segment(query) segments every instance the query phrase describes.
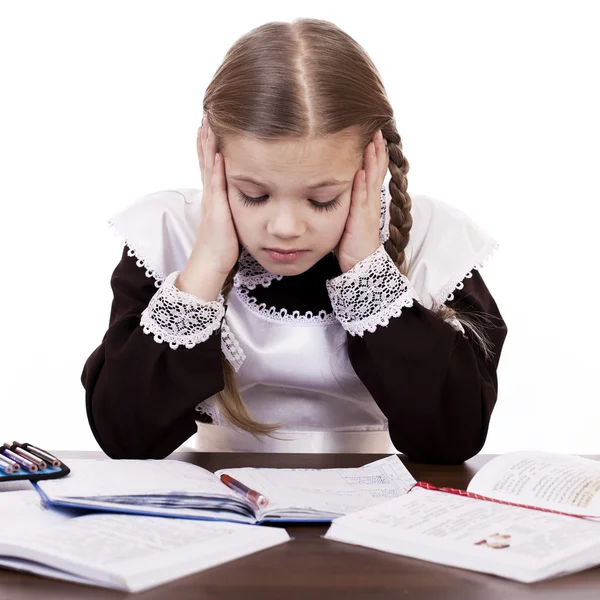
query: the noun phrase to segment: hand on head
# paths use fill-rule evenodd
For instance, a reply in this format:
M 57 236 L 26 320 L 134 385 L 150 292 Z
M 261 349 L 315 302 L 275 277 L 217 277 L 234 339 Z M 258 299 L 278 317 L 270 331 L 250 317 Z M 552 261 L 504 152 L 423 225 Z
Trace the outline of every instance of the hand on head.
M 225 165 L 222 154 L 217 151 L 216 139 L 205 116 L 202 125 L 198 131 L 197 142 L 198 155 L 203 187 L 203 192 L 200 223 L 194 251 L 203 264 L 220 274 L 227 275 L 235 265 L 239 256 L 239 243 L 229 205 L 225 172 Z
M 379 221 L 381 210 L 381 189 L 388 169 L 389 161 L 386 144 L 379 129 L 365 150 L 364 155 L 363 168 L 356 173 L 352 191 L 352 196 L 349 214 L 341 240 L 335 250 L 342 272 L 346 272 L 375 251 L 380 246 L 379 227 Z

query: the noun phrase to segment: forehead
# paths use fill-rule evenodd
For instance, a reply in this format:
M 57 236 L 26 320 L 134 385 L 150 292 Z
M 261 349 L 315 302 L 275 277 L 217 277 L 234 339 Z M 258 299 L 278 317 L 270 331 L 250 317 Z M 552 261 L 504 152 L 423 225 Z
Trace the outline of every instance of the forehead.
M 225 159 L 227 175 L 232 177 L 239 175 L 246 176 L 271 187 L 298 185 L 305 187 L 311 184 L 334 180 L 351 181 L 362 162 L 362 156 L 357 150 L 358 138 L 347 135 L 337 135 L 326 138 L 310 139 L 283 139 L 264 141 L 248 137 L 238 137 L 229 139 L 222 149 Z

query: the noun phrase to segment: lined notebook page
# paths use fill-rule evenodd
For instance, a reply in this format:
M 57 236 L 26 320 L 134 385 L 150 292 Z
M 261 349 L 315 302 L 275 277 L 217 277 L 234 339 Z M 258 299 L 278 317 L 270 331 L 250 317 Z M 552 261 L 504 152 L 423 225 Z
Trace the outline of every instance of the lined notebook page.
M 298 507 L 340 514 L 367 507 L 385 500 L 406 494 L 416 482 L 410 473 L 395 454 L 359 468 L 319 469 L 283 469 L 255 468 L 221 469 L 216 474 L 227 473 L 249 487 L 263 493 L 269 500 L 269 507 L 261 514 L 267 514 L 286 507 Z

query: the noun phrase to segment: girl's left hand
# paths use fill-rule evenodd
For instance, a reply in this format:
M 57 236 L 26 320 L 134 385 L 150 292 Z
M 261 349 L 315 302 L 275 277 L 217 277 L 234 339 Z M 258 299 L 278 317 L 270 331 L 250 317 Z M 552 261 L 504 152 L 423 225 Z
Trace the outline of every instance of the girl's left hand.
M 379 224 L 381 209 L 381 189 L 388 169 L 389 161 L 387 150 L 381 131 L 379 129 L 365 150 L 363 168 L 357 172 L 354 179 L 350 209 L 343 234 L 339 244 L 334 250 L 342 271 L 346 272 L 377 250 L 381 243 L 380 239 Z

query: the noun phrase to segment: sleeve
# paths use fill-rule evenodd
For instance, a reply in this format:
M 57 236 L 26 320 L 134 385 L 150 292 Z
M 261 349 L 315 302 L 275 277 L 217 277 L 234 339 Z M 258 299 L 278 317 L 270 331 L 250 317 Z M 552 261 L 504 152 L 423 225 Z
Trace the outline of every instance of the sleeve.
M 220 328 L 224 311 L 222 297 L 213 302 L 206 302 L 178 290 L 173 284 L 179 272 L 171 273 L 157 289 L 154 278 L 148 277 L 126 245 L 121 260 L 111 276 L 113 298 L 108 328 L 101 343 L 85 362 L 81 378 L 85 390 L 87 416 L 92 432 L 103 451 L 112 458 L 164 458 L 197 431 L 195 420 L 203 418 L 195 408 L 199 403 L 223 389 L 224 385 L 221 357 L 221 341 Z
M 349 359 L 358 376 L 365 385 L 387 418 L 390 436 L 396 448 L 413 460 L 426 463 L 457 464 L 469 459 L 480 451 L 485 441 L 498 390 L 497 370 L 501 352 L 507 333 L 507 327 L 479 272 L 475 269 L 445 304 L 458 311 L 475 315 L 491 345 L 491 351 L 485 352 L 475 338 L 470 327 L 457 326 L 455 318 L 452 324 L 420 304 L 409 281 L 396 267 L 381 245 L 378 251 L 342 275 L 328 281 L 327 285 L 333 308 L 347 334 Z

